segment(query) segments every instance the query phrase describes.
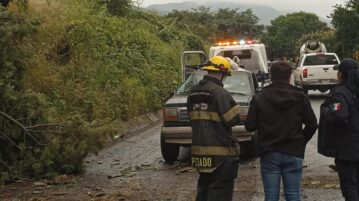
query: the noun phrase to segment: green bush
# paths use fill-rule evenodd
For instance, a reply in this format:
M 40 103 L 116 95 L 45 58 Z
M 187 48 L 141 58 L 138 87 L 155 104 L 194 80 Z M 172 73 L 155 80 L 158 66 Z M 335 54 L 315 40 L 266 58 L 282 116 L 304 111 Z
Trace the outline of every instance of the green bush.
M 86 129 L 85 123 L 72 120 L 67 123 L 63 123 L 55 125 L 50 125 L 47 117 L 48 99 L 45 95 L 23 87 L 20 82 L 26 75 L 26 70 L 30 68 L 28 64 L 29 56 L 24 49 L 22 45 L 25 41 L 26 37 L 36 34 L 36 27 L 24 18 L 4 9 L 0 9 L 0 44 L 1 48 L 0 59 L 0 148 L 0 170 L 2 174 L 0 177 L 0 183 L 8 182 L 17 178 L 22 175 L 39 176 L 37 175 L 60 173 L 73 173 L 81 171 L 82 163 L 81 161 L 90 150 L 96 150 L 102 145 L 96 138 L 96 134 L 91 133 L 89 129 Z
M 147 112 L 159 109 L 180 81 L 180 54 L 182 50 L 203 49 L 204 44 L 199 37 L 182 30 L 165 18 L 158 16 L 133 10 L 116 15 L 99 1 L 65 0 L 41 7 L 41 13 L 29 5 L 29 10 L 21 16 L 6 10 L 0 10 L 0 101 L 0 143 L 3 148 L 0 152 L 0 169 L 3 173 L 0 178 L 0 182 L 5 182 L 22 175 L 35 176 L 51 176 L 64 173 L 68 174 L 77 173 L 82 170 L 82 160 L 90 152 L 96 152 L 102 147 L 105 134 L 119 132 L 118 125 L 114 125 L 117 120 L 126 120 Z

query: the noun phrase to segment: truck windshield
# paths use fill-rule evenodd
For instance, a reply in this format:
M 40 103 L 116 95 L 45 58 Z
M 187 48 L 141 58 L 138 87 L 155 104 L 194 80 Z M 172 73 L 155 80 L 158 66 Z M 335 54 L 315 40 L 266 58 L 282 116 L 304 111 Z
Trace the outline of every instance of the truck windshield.
M 232 60 L 235 56 L 238 57 L 240 59 L 251 59 L 252 55 L 251 50 L 226 50 L 221 52 L 222 56 L 231 58 Z
M 232 94 L 245 95 L 251 95 L 253 94 L 252 89 L 250 82 L 251 81 L 249 76 L 247 72 L 235 71 L 237 72 L 232 72 L 232 76 L 228 76 L 224 82 L 224 87 L 228 92 Z M 206 73 L 205 71 L 196 71 L 183 83 L 177 91 L 176 94 L 179 95 L 187 95 L 189 92 L 192 86 L 196 85 L 203 77 Z
M 236 56 L 240 61 L 240 65 L 242 65 L 244 69 L 249 70 L 247 71 L 255 72 L 260 71 L 261 67 L 260 68 L 261 64 L 260 62 L 261 60 L 259 53 L 257 51 L 248 49 L 243 49 L 245 50 L 225 50 L 218 53 L 217 55 L 231 58 L 233 61 Z
M 334 55 L 318 54 L 316 55 L 307 55 L 303 63 L 303 66 L 320 65 L 334 65 L 338 64 L 338 60 L 337 59 Z

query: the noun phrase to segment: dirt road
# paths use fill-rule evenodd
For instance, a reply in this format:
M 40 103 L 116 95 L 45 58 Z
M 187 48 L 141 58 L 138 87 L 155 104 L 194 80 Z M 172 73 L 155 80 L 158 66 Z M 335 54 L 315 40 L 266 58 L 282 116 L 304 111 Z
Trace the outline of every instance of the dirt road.
M 57 200 L 61 201 L 94 200 L 105 200 L 158 201 L 183 201 L 194 200 L 195 197 L 197 174 L 185 160 L 188 156 L 189 149 L 182 149 L 182 160 L 171 165 L 164 163 L 160 151 L 159 135 L 161 124 L 156 124 L 148 129 L 107 148 L 96 156 L 91 156 L 86 159 L 86 171 L 83 175 L 73 178 L 65 177 L 62 185 L 52 185 L 47 181 L 26 181 L 10 185 L 0 190 L 0 200 Z M 302 200 L 313 201 L 337 201 L 342 200 L 336 174 L 327 167 L 332 163 L 333 159 L 320 156 L 316 152 L 316 134 L 307 147 L 305 162 L 302 189 Z M 241 164 L 235 188 L 234 201 L 244 200 L 249 201 L 263 200 L 263 191 L 259 172 L 258 159 Z M 317 94 L 311 94 L 311 100 L 313 107 L 318 115 L 320 105 L 324 97 Z

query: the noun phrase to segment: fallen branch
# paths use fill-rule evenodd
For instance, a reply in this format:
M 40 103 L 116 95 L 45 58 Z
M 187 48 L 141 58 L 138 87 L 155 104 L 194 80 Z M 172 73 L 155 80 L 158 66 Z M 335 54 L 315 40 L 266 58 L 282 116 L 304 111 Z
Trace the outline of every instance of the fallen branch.
M 0 131 L 0 134 L 4 137 L 12 144 L 17 147 L 20 151 L 23 151 L 21 147 L 20 147 L 12 140 L 4 133 Z
M 41 143 L 29 132 L 28 131 L 25 126 L 24 126 L 19 122 L 7 114 L 1 111 L 0 110 L 0 114 L 4 116 L 20 127 L 25 133 L 26 134 L 31 137 L 34 141 L 40 145 L 45 145 Z
M 0 159 L 0 163 L 6 168 L 9 170 L 11 170 L 11 169 L 4 161 Z
M 37 124 L 39 125 L 28 126 L 24 128 L 29 129 L 33 129 L 45 127 L 64 127 L 64 126 L 57 124 Z

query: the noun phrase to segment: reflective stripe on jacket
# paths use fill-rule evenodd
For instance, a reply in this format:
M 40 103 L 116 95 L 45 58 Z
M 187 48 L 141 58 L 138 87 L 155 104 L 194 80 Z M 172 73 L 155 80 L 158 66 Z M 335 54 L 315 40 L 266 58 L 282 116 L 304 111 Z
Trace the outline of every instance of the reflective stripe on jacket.
M 232 130 L 231 128 L 240 122 L 239 113 L 240 108 L 229 93 L 224 89 L 221 81 L 216 78 L 207 75 L 199 83 L 192 88 L 187 101 L 187 107 L 191 123 L 193 133 L 192 138 L 192 165 L 197 168 L 201 172 L 212 172 L 223 163 L 223 161 L 231 157 L 239 157 L 239 146 L 237 138 L 232 135 Z

